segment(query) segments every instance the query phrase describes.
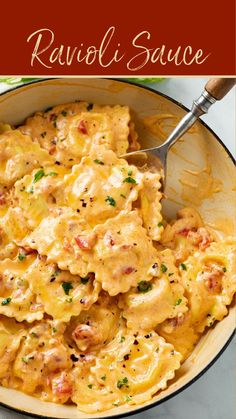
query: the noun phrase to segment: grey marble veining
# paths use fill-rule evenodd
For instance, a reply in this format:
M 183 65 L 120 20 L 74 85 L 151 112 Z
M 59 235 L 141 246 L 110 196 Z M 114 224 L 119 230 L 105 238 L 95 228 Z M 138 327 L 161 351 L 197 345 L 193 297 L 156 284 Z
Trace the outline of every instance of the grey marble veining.
M 236 339 L 234 339 L 222 355 L 216 362 L 204 375 L 188 388 L 172 399 L 154 408 L 142 413 L 132 416 L 132 419 L 236 419 L 235 399 L 236 391 L 236 375 L 235 377 L 236 364 L 235 349 Z M 230 92 L 228 96 L 221 102 L 217 103 L 204 118 L 205 122 L 216 132 L 233 154 L 235 154 L 235 92 Z M 201 93 L 207 78 L 199 78 L 177 78 L 167 79 L 163 83 L 154 85 L 154 88 L 176 99 L 190 108 L 192 99 L 194 99 Z M 0 419 L 25 419 L 26 416 L 19 415 L 0 408 Z M 0 92 L 4 90 L 4 86 L 0 84 Z

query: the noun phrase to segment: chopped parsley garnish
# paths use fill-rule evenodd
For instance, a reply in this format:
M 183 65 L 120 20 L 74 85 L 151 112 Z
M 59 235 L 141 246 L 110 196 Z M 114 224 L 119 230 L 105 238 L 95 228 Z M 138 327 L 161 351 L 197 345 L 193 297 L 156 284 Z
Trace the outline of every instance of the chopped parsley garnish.
M 124 194 L 120 194 L 120 196 L 125 199 L 126 199 L 126 196 Z
M 161 270 L 164 274 L 167 270 L 167 268 L 165 264 L 161 264 Z
M 32 185 L 31 187 L 28 192 L 28 193 L 33 194 L 34 193 L 34 189 Z
M 98 159 L 96 159 L 95 158 L 94 163 L 101 165 L 104 165 L 104 162 Z
M 175 303 L 175 306 L 177 306 L 181 304 L 182 300 L 180 297 Z
M 130 169 L 128 172 L 128 176 L 132 176 L 132 171 Z
M 224 268 L 222 269 L 224 273 L 228 271 L 227 270 L 226 267 L 222 267 Z
M 66 300 L 67 303 L 72 303 L 73 299 L 72 297 L 68 298 Z
M 62 109 L 61 113 L 65 118 L 67 115 L 67 111 L 63 110 Z
M 104 381 L 106 380 L 106 375 L 105 375 L 100 378 Z
M 130 402 L 132 400 L 132 396 L 126 395 L 125 397 L 125 401 L 128 402 Z
M 88 384 L 88 388 L 91 389 L 92 389 L 93 385 L 92 384 Z
M 158 225 L 158 227 L 163 227 L 163 223 L 161 222 L 159 222 Z
M 73 290 L 73 285 L 69 282 L 64 282 L 61 284 L 64 291 L 66 295 L 69 295 L 69 292 L 72 288 Z
M 117 388 L 119 388 L 119 389 L 123 387 L 125 384 L 127 387 L 128 382 L 128 378 L 126 377 L 124 377 L 124 378 L 117 381 Z
M 152 288 L 152 284 L 150 282 L 146 281 L 140 281 L 138 284 L 138 291 L 144 293 L 149 292 Z
M 31 332 L 32 337 L 37 338 L 38 338 L 38 337 L 37 333 L 33 332 Z
M 57 333 L 57 330 L 54 326 L 52 329 L 53 333 Z
M 125 337 L 123 335 L 120 340 L 120 343 L 123 343 L 125 341 Z
M 40 169 L 34 176 L 34 178 L 33 183 L 37 183 L 41 178 L 45 176 L 45 174 L 44 169 Z
M 186 264 L 182 263 L 181 262 L 180 267 L 183 268 L 181 269 L 186 271 L 187 269 Z
M 69 298 L 65 300 L 69 303 L 72 303 L 73 299 L 72 297 Z
M 53 124 L 54 128 L 57 128 L 57 121 L 54 121 Z
M 1 305 L 3 306 L 7 305 L 11 302 L 12 298 L 8 297 L 8 298 L 3 299 Z
M 58 173 L 54 172 L 49 172 L 49 173 L 44 176 L 58 176 Z
M 123 182 L 127 183 L 136 184 L 137 184 L 136 180 L 133 178 L 129 176 L 126 178 L 125 178 Z
M 26 256 L 24 253 L 19 253 L 18 256 L 18 260 L 21 261 L 25 260 Z
M 105 203 L 106 201 L 109 205 L 114 206 L 116 205 L 116 201 L 111 196 L 107 196 L 106 200 L 105 198 Z
M 22 362 L 27 364 L 28 363 L 28 359 L 25 357 L 23 357 L 21 358 Z
M 169 277 L 175 274 L 172 272 L 170 273 L 168 273 L 168 275 Z
M 94 105 L 91 103 L 87 105 L 87 111 L 88 111 L 92 110 Z
M 87 284 L 89 280 L 89 276 L 85 276 L 87 277 L 80 277 L 81 283 L 83 284 Z

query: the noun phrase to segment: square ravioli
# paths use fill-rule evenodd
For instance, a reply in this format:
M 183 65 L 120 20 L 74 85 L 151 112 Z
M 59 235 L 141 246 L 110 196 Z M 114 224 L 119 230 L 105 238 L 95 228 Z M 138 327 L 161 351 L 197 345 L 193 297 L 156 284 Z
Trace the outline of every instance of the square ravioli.
M 189 303 L 189 308 L 191 316 L 191 322 L 194 328 L 198 333 L 202 333 L 207 326 L 211 326 L 216 320 L 222 320 L 228 311 L 227 307 L 231 302 L 236 289 L 236 241 L 229 238 L 221 242 L 213 243 L 207 248 L 205 252 L 201 251 L 197 252 L 188 258 L 183 265 L 185 269 L 181 269 L 181 282 L 184 286 Z
M 189 302 L 184 295 L 184 288 L 180 281 L 180 278 L 177 267 L 175 265 L 175 259 L 172 253 L 168 248 L 158 254 L 158 258 L 153 267 L 153 272 L 156 276 L 150 282 L 144 281 L 140 281 L 137 286 L 133 288 L 128 292 L 120 296 L 119 301 L 119 307 L 123 310 L 122 315 L 127 321 L 127 326 L 132 329 L 138 324 L 141 329 L 146 330 L 155 329 L 159 324 L 163 323 L 166 319 L 177 318 L 187 312 L 188 308 L 187 304 Z
M 168 380 L 173 379 L 176 369 L 180 368 L 181 355 L 175 351 L 173 346 L 165 342 L 163 338 L 158 336 L 153 330 L 147 335 L 142 332 L 137 332 L 135 330 L 121 332 L 108 344 L 104 347 L 96 357 L 88 359 L 86 363 L 82 360 L 78 362 L 76 367 L 72 373 L 73 379 L 75 384 L 72 399 L 78 406 L 81 411 L 88 413 L 93 413 L 107 410 L 111 405 L 118 406 L 125 403 L 130 404 L 139 404 L 149 400 L 151 396 L 161 389 L 166 388 Z
M 133 202 L 137 200 L 139 191 L 143 188 L 143 175 L 139 172 L 135 166 L 131 166 L 123 159 L 119 159 L 113 151 L 98 149 L 86 157 L 84 157 L 79 164 L 74 166 L 71 173 L 65 176 L 60 188 L 54 192 L 54 196 L 58 205 L 71 207 L 83 216 L 90 224 L 95 225 L 104 222 L 106 219 L 115 217 L 121 210 L 131 210 Z
M 26 123 L 19 128 L 23 133 L 29 135 L 34 141 L 38 141 L 42 147 L 46 149 L 56 160 L 71 166 L 79 162 L 82 156 L 87 155 L 91 149 L 102 144 L 107 149 L 111 149 L 119 155 L 123 154 L 128 150 L 130 127 L 129 129 L 130 117 L 129 108 L 126 106 L 104 106 L 94 105 L 81 101 L 73 103 L 57 106 L 45 112 L 39 112 L 27 119 Z
M 26 276 L 30 284 L 30 288 L 33 294 L 36 295 L 38 301 L 43 305 L 45 312 L 53 317 L 53 319 L 65 322 L 69 322 L 72 316 L 78 316 L 82 310 L 88 310 L 93 303 L 95 303 L 98 298 L 101 287 L 95 280 L 93 273 L 89 273 L 86 277 L 82 277 L 74 275 L 67 271 L 61 271 L 55 263 L 47 263 L 45 258 L 37 258 L 29 267 L 27 271 Z
M 44 314 L 44 307 L 38 300 L 36 295 L 30 290 L 29 283 L 28 270 L 35 258 L 34 255 L 25 256 L 23 253 L 19 253 L 18 257 L 14 260 L 6 259 L 0 262 L 0 314 L 3 314 L 8 317 L 12 317 L 20 322 L 26 320 L 29 322 L 42 319 Z
M 95 277 L 97 281 L 101 283 L 103 289 L 113 296 L 121 292 L 126 292 L 133 286 L 137 285 L 140 279 L 150 281 L 153 275 L 152 266 L 156 263 L 157 251 L 153 246 L 152 241 L 147 235 L 146 231 L 142 226 L 142 221 L 138 216 L 137 211 L 127 212 L 122 211 L 119 215 L 103 224 L 98 225 L 91 229 L 79 215 L 64 207 L 58 216 L 52 215 L 44 219 L 41 223 L 23 242 L 23 244 L 37 250 L 40 254 L 47 255 L 48 260 L 56 262 L 61 269 L 68 269 L 71 273 L 76 275 L 85 276 L 90 272 L 95 272 Z
M 0 185 L 3 185 L 7 187 L 12 186 L 17 179 L 19 179 L 26 174 L 31 172 L 33 169 L 41 166 L 45 166 L 53 162 L 53 160 L 49 154 L 36 143 L 34 143 L 30 137 L 22 134 L 19 130 L 10 130 L 0 135 Z

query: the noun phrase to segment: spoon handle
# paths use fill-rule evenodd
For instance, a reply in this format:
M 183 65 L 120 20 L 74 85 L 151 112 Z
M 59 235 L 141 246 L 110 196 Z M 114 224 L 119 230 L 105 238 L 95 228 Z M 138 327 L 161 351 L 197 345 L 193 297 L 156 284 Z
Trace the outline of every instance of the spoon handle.
M 205 86 L 205 90 L 213 97 L 217 100 L 221 100 L 232 88 L 236 82 L 236 78 L 213 78 L 209 80 Z
M 206 85 L 204 90 L 201 95 L 198 99 L 193 101 L 193 104 L 190 112 L 183 117 L 183 118 L 171 133 L 167 139 L 162 146 L 168 150 L 195 122 L 202 115 L 207 113 L 210 107 L 218 100 L 222 99 L 233 87 L 236 81 L 236 78 L 213 78 L 208 81 Z

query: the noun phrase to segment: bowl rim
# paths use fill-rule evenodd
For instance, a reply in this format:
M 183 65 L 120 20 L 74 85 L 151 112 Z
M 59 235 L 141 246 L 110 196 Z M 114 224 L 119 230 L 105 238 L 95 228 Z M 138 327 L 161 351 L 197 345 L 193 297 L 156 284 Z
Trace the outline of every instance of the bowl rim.
M 106 416 L 107 419 L 119 419 L 131 416 L 153 408 L 171 399 L 192 385 L 199 379 L 211 368 L 224 352 L 232 340 L 236 332 L 236 327 L 219 352 L 214 357 L 209 364 L 187 383 L 172 393 L 164 397 L 163 399 L 155 401 L 147 405 L 139 407 L 131 411 Z M 169 100 L 186 111 L 190 111 L 190 109 L 178 101 L 165 94 L 154 89 L 149 86 L 140 85 L 129 80 L 117 78 L 99 77 L 94 77 L 94 79 L 103 79 L 110 80 L 134 86 L 141 90 L 147 90 L 168 100 Z M 7 410 L 12 411 L 18 414 L 23 414 L 29 417 L 41 419 L 58 419 L 57 417 L 47 416 L 39 414 L 27 412 L 27 411 L 12 407 L 0 401 L 0 406 Z M 12 87 L 0 93 L 0 97 L 5 95 L 10 92 L 20 89 L 27 85 L 31 85 L 47 81 L 64 79 L 61 77 L 46 77 L 39 79 L 30 81 L 25 84 Z M 236 159 L 216 133 L 203 120 L 199 118 L 199 123 L 203 125 L 214 136 L 218 143 L 220 143 L 228 155 L 235 166 L 236 166 Z M 87 77 L 70 77 L 79 80 Z M 70 78 L 64 78 L 66 80 Z

